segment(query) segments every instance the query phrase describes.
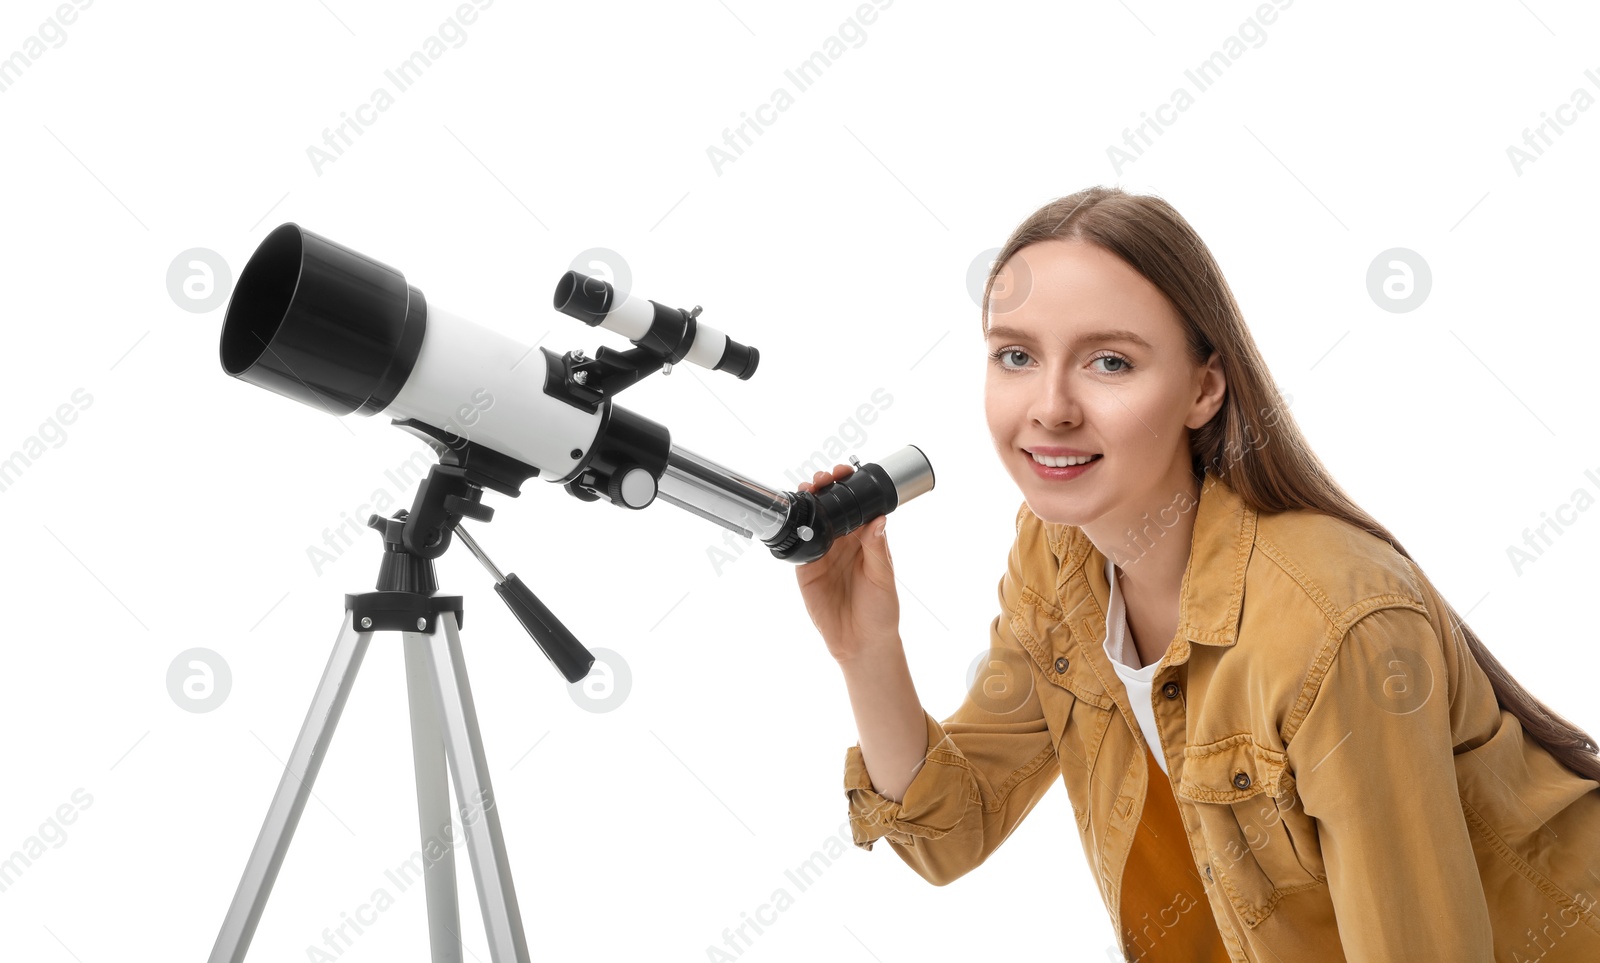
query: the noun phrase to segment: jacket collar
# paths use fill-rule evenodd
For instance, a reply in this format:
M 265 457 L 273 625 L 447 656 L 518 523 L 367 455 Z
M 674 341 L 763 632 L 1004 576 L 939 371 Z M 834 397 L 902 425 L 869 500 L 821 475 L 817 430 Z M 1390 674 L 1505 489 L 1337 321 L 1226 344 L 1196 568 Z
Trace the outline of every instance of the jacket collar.
M 1196 512 L 1189 557 L 1180 589 L 1179 636 L 1190 641 L 1227 647 L 1236 644 L 1243 600 L 1245 570 L 1255 541 L 1257 514 L 1223 478 L 1208 470 L 1201 484 L 1198 503 L 1181 496 L 1159 514 L 1169 519 L 1184 511 Z M 1077 526 L 1046 524 L 1057 555 L 1062 559 L 1056 592 L 1068 620 L 1082 623 L 1090 638 L 1103 640 L 1111 590 L 1105 574 L 1106 557 Z M 1160 517 L 1152 520 L 1152 535 L 1161 525 Z

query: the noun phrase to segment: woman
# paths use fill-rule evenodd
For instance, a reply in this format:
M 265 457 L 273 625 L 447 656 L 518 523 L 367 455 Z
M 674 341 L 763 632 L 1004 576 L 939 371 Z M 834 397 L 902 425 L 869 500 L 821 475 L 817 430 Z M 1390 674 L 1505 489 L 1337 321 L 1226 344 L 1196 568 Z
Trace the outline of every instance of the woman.
M 955 713 L 941 722 L 919 704 L 906 663 L 883 518 L 854 533 L 796 574 L 810 616 L 843 669 L 861 740 L 846 751 L 845 784 L 855 841 L 866 850 L 880 837 L 925 880 L 943 886 L 984 862 L 1060 776 L 1067 787 L 1086 856 L 1130 961 L 1532 961 L 1600 961 L 1600 757 L 1594 740 L 1522 689 L 1442 598 L 1393 535 L 1350 501 L 1310 450 L 1273 383 L 1218 266 L 1188 223 L 1163 200 L 1097 186 L 1044 205 L 1012 232 L 984 288 L 987 420 L 999 455 L 1024 497 L 991 631 L 991 662 Z M 851 472 L 843 464 L 800 487 L 815 489 Z

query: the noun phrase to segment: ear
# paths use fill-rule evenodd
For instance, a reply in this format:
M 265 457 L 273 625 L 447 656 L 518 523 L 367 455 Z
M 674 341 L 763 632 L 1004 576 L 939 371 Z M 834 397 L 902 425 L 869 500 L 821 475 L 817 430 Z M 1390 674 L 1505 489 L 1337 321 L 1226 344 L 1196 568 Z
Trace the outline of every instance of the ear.
M 1221 408 L 1226 390 L 1226 381 L 1219 352 L 1213 350 L 1204 365 L 1196 373 L 1196 397 L 1185 425 L 1192 429 L 1197 429 L 1208 423 Z

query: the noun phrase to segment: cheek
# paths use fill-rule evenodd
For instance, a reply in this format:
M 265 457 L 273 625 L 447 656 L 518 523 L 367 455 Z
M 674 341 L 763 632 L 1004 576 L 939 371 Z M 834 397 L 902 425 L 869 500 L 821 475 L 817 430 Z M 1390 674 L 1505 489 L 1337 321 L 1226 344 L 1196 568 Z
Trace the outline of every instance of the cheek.
M 1151 432 L 1160 430 L 1150 421 L 1146 406 L 1131 392 L 1100 389 L 1085 394 L 1085 402 L 1081 409 L 1082 418 L 1092 429 L 1093 434 L 1105 444 L 1125 449 L 1138 446 L 1151 437 Z
M 1100 392 L 1090 417 L 1095 419 L 1102 434 L 1109 439 L 1139 447 L 1145 447 L 1168 436 L 1181 422 L 1185 412 L 1177 396 L 1152 385 L 1153 390 L 1130 387 L 1114 392 Z
M 1003 394 L 995 384 L 992 377 L 986 381 L 983 394 L 983 399 L 985 418 L 991 429 L 996 427 L 1001 419 L 1004 406 Z
M 1013 432 L 1019 419 L 1025 417 L 1027 400 L 1014 386 L 995 383 L 992 379 L 986 385 L 984 393 L 984 406 L 985 416 L 989 429 L 997 435 L 1002 433 L 1009 434 Z
M 986 407 L 985 417 L 987 430 L 997 445 L 1010 432 L 1003 426 L 1003 421 L 992 408 Z

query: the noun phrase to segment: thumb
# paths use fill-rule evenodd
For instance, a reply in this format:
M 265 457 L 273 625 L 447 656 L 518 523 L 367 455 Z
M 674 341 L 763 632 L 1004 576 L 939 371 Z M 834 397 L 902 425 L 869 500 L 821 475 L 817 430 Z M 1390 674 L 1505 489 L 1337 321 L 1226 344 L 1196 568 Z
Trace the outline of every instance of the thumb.
M 892 559 L 885 533 L 887 516 L 881 516 L 870 524 L 867 531 L 871 553 L 876 560 L 876 565 L 887 570 L 892 570 Z

